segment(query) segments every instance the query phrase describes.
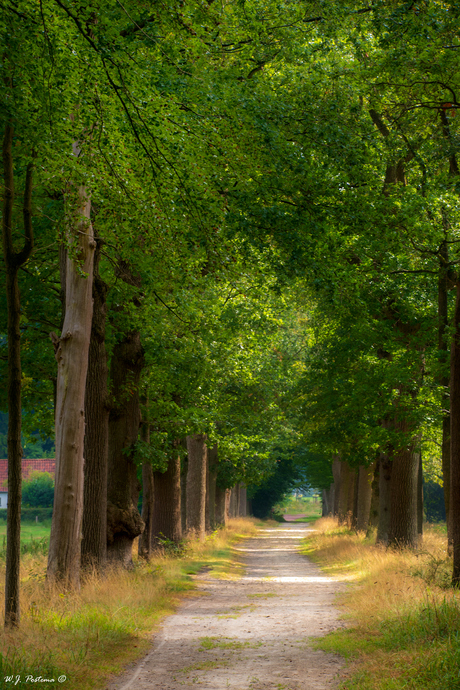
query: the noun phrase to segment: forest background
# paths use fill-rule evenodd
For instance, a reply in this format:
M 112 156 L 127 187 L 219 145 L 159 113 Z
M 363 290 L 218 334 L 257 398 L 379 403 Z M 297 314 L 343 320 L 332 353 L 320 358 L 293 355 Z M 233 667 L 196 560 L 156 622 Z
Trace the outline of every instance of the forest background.
M 307 3 L 235 2 L 120 3 L 2 2 L 1 116 L 3 151 L 3 243 L 6 292 L 2 294 L 1 410 L 8 411 L 9 502 L 5 617 L 8 625 L 19 623 L 19 555 L 22 435 L 56 436 L 56 488 L 47 577 L 78 587 L 82 561 L 102 568 L 108 560 L 129 565 L 133 540 L 141 534 L 147 558 L 159 531 L 178 542 L 183 532 L 205 532 L 207 492 L 210 525 L 236 485 L 252 488 L 253 508 L 257 503 L 257 487 L 266 482 L 280 494 L 297 485 L 324 490 L 325 510 L 366 529 L 373 518 L 381 543 L 414 547 L 420 542 L 422 473 L 443 485 L 455 585 L 460 581 L 460 519 L 458 231 L 459 195 L 457 92 L 460 6 L 454 2 Z M 137 510 L 140 474 L 144 485 L 142 517 Z

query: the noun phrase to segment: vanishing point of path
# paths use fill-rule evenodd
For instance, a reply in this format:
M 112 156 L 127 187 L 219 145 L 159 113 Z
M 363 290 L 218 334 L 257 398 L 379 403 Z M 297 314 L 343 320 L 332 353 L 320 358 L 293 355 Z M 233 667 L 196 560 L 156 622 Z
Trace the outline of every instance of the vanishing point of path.
M 192 688 L 207 690 L 324 690 L 335 687 L 342 663 L 339 657 L 311 649 L 308 638 L 320 636 L 341 626 L 333 601 L 341 585 L 327 576 L 297 551 L 301 539 L 310 530 L 306 524 L 292 522 L 273 529 L 261 529 L 257 537 L 245 540 L 237 547 L 246 566 L 245 576 L 235 581 L 214 579 L 204 574 L 198 575 L 199 590 L 205 595 L 185 600 L 174 615 L 168 617 L 155 637 L 152 651 L 134 668 L 110 686 L 110 690 L 185 690 Z

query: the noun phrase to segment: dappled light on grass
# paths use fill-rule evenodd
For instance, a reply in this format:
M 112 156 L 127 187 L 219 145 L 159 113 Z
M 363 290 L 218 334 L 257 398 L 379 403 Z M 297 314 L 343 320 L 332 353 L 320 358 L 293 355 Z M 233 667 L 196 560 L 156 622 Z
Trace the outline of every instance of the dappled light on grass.
M 233 579 L 241 576 L 242 569 L 231 546 L 238 540 L 255 533 L 254 521 L 247 519 L 231 520 L 228 528 L 216 531 L 203 542 L 196 541 L 186 542 L 182 558 L 158 554 L 148 564 L 138 560 L 135 553 L 133 570 L 109 569 L 102 578 L 94 572 L 85 573 L 80 591 L 65 591 L 45 581 L 46 556 L 24 556 L 21 566 L 21 625 L 18 631 L 0 631 L 0 679 L 5 675 L 28 674 L 56 679 L 56 683 L 46 683 L 47 687 L 62 687 L 57 678 L 63 675 L 67 677 L 66 690 L 95 690 L 110 673 L 120 673 L 125 665 L 139 656 L 148 649 L 152 632 L 163 618 L 174 611 L 180 597 L 195 587 L 191 576 L 206 566 L 207 576 Z
M 460 593 L 447 587 L 452 564 L 446 553 L 446 538 L 440 529 L 426 528 L 422 547 L 416 552 L 405 549 L 388 549 L 375 545 L 363 534 L 355 534 L 328 518 L 316 522 L 317 533 L 307 538 L 303 551 L 321 565 L 325 572 L 354 580 L 340 600 L 345 605 L 346 617 L 352 620 L 350 629 L 333 633 L 314 644 L 325 651 L 338 652 L 354 660 L 349 678 L 342 687 L 356 690 L 387 690 L 401 688 L 442 690 L 460 687 Z

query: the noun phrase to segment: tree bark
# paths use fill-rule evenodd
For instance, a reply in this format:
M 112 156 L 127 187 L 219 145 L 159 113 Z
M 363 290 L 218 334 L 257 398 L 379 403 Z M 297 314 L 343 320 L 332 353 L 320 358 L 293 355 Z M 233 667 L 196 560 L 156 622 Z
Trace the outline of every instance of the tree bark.
M 215 509 L 215 515 L 216 525 L 226 526 L 227 522 L 227 512 L 226 507 L 227 493 L 227 489 L 223 489 L 216 483 Z
M 181 503 L 181 467 L 180 454 L 175 452 L 168 463 L 168 467 L 165 473 L 154 472 L 154 482 L 155 498 L 153 514 L 153 536 L 154 542 L 158 545 L 157 537 L 164 537 L 177 544 L 182 540 Z
M 194 535 L 201 539 L 204 539 L 205 533 L 205 512 L 206 490 L 206 467 L 207 457 L 206 436 L 202 434 L 196 434 L 187 437 L 188 468 L 187 475 L 187 486 L 186 525 L 187 535 L 190 536 Z
M 349 517 L 348 524 L 349 529 L 357 530 L 358 509 L 359 489 L 359 467 L 357 471 L 353 469 L 353 479 L 350 485 L 349 505 L 350 507 L 348 513 Z
M 153 531 L 154 493 L 154 476 L 152 466 L 149 462 L 143 462 L 142 469 L 142 511 L 141 515 L 144 525 L 144 529 L 139 538 L 138 545 L 138 553 L 139 557 L 147 561 L 151 558 L 153 546 Z M 150 445 L 150 425 L 148 419 L 143 422 L 141 429 L 141 437 L 143 442 Z
M 333 515 L 334 508 L 335 490 L 335 483 L 333 482 L 328 489 L 323 489 L 322 494 L 322 517 L 327 517 Z
M 107 520 L 108 559 L 111 563 L 130 567 L 132 563 L 132 548 L 134 539 L 142 533 L 144 525 L 137 508 L 140 487 L 137 477 L 136 466 L 131 454 L 138 437 L 141 418 L 139 394 L 139 383 L 144 361 L 143 351 L 138 331 L 127 333 L 121 342 L 115 345 L 111 361 L 111 375 L 113 400 L 109 417 L 108 507 Z
M 380 457 L 379 466 L 379 516 L 376 543 L 383 545 L 388 545 L 389 539 L 391 516 L 392 470 L 393 472 L 393 463 L 391 457 L 387 454 L 382 453 Z
M 181 492 L 181 521 L 182 535 L 186 534 L 186 515 L 187 493 L 187 482 L 188 462 L 187 457 L 184 457 L 181 462 L 181 472 L 180 476 Z M 182 443 L 186 448 L 186 439 L 183 439 Z
M 58 367 L 57 381 L 55 446 L 56 453 L 55 490 L 47 572 L 48 579 L 62 582 L 67 586 L 78 587 L 81 561 L 81 534 L 83 507 L 84 461 L 83 453 L 84 449 L 85 419 L 84 408 L 93 305 L 92 287 L 94 250 L 96 246 L 90 218 L 91 206 L 87 191 L 83 186 L 76 189 L 77 197 L 77 208 L 72 209 L 73 223 L 68 229 L 69 249 L 66 262 L 65 314 L 61 338 L 53 337 Z M 79 152 L 74 145 L 74 155 Z
M 106 298 L 108 290 L 107 284 L 100 278 L 98 270 L 101 246 L 98 242 L 94 260 L 93 283 L 93 313 L 86 383 L 85 402 L 85 416 L 86 424 L 84 442 L 84 490 L 81 549 L 82 565 L 100 571 L 106 566 L 107 554 L 107 495 L 109 407 L 107 354 L 105 344 L 106 316 L 107 311 Z
M 423 487 L 424 482 L 423 477 L 423 471 L 422 456 L 421 452 L 417 454 L 419 455 L 418 461 L 417 484 L 417 523 L 418 547 L 422 545 L 423 538 L 424 504 Z
M 241 483 L 240 482 L 239 503 L 239 516 L 244 517 L 248 516 L 247 515 L 247 490 L 245 485 Z
M 142 466 L 142 510 L 141 517 L 144 524 L 144 529 L 139 538 L 138 545 L 138 554 L 140 558 L 149 561 L 152 555 L 154 539 L 153 526 L 153 517 L 155 501 L 154 486 L 154 474 L 150 462 L 144 462 Z
M 207 477 L 206 502 L 206 531 L 210 530 L 213 531 L 216 527 L 215 509 L 216 499 L 217 462 L 218 452 L 217 443 L 212 448 L 208 448 Z
M 376 464 L 375 462 L 367 467 L 364 466 L 360 466 L 358 472 L 357 512 L 356 531 L 367 531 L 369 524 L 370 513 L 372 494 L 372 483 Z
M 332 471 L 334 482 L 334 501 L 332 509 L 332 513 L 335 518 L 339 515 L 340 486 L 341 472 L 341 464 L 340 459 L 337 457 L 333 459 L 332 467 Z
M 27 260 L 32 252 L 34 241 L 31 217 L 32 183 L 33 167 L 32 162 L 27 166 L 23 210 L 25 238 L 23 249 L 19 252 L 14 251 L 12 235 L 14 198 L 14 176 L 12 150 L 13 136 L 13 127 L 7 123 L 3 141 L 3 159 L 4 195 L 2 233 L 3 251 L 6 273 L 7 326 L 8 352 L 8 372 L 7 395 L 9 416 L 8 421 L 7 446 L 8 452 L 8 496 L 7 519 L 6 575 L 5 584 L 5 627 L 18 627 L 20 620 L 20 530 L 22 476 L 21 471 L 22 450 L 21 441 L 21 370 L 20 317 L 21 313 L 18 277 L 18 270 Z
M 340 461 L 340 477 L 339 486 L 338 509 L 339 524 L 350 523 L 350 512 L 352 515 L 354 501 L 355 479 L 355 473 L 349 466 L 347 462 L 343 461 Z
M 229 510 L 228 508 L 229 517 L 234 518 L 236 517 L 236 501 L 237 485 L 234 485 L 231 489 L 229 489 L 230 493 L 229 502 Z
M 410 443 L 394 451 L 393 458 L 390 529 L 388 542 L 389 546 L 416 548 L 418 540 L 417 531 L 417 491 L 419 456 L 415 449 L 415 439 Z M 407 434 L 410 430 L 405 419 L 395 421 L 395 430 Z
M 225 494 L 225 523 L 227 526 L 230 515 L 230 510 L 231 496 L 232 490 L 229 488 L 227 488 Z
M 439 359 L 441 366 L 447 366 L 449 345 L 448 340 L 448 299 L 449 283 L 448 276 L 449 260 L 448 245 L 446 240 L 440 245 L 439 256 L 438 293 L 438 341 Z M 439 384 L 442 388 L 442 399 L 441 403 L 443 412 L 442 423 L 442 463 L 443 485 L 448 541 L 448 549 L 451 550 L 452 537 L 451 533 L 452 527 L 449 514 L 450 506 L 450 411 L 449 376 L 446 372 L 439 377 Z
M 375 463 L 375 468 L 371 486 L 371 502 L 368 533 L 369 535 L 371 528 L 378 528 L 379 518 L 379 486 L 380 464 L 380 456 Z
M 451 528 L 453 563 L 452 585 L 460 588 L 460 281 L 457 288 L 454 322 L 454 334 L 452 339 L 451 354 L 450 399 L 450 409 L 451 427 L 450 431 L 451 445 L 450 504 Z
M 233 517 L 235 518 L 239 516 L 240 502 L 240 484 L 238 481 L 233 488 L 234 498 L 234 512 Z

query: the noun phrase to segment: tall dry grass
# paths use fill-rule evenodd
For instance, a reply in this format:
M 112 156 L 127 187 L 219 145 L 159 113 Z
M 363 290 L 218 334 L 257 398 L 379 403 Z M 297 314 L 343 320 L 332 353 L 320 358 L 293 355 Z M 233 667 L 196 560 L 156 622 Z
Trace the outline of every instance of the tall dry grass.
M 4 677 L 20 675 L 23 682 L 27 675 L 55 679 L 54 683 L 46 683 L 47 687 L 64 687 L 68 690 L 94 690 L 102 686 L 107 676 L 120 672 L 125 665 L 142 654 L 150 645 L 152 633 L 164 617 L 173 612 L 181 598 L 193 589 L 192 575 L 206 565 L 216 577 L 237 577 L 240 567 L 231 546 L 234 542 L 256 532 L 254 521 L 249 519 L 233 519 L 227 528 L 218 530 L 201 542 L 195 540 L 186 542 L 182 555 L 157 554 L 148 564 L 135 558 L 133 570 L 109 569 L 102 578 L 94 572 L 87 573 L 79 591 L 66 591 L 56 586 L 51 586 L 45 581 L 46 556 L 24 556 L 21 565 L 21 625 L 17 631 L 0 630 L 0 687 L 11 687 Z M 0 574 L 2 585 L 1 600 L 4 600 L 4 568 Z M 58 677 L 66 676 L 65 684 L 58 682 Z
M 460 593 L 450 587 L 451 561 L 447 554 L 447 539 L 436 528 L 427 526 L 420 549 L 415 552 L 408 549 L 389 549 L 375 545 L 373 539 L 338 526 L 334 519 L 320 519 L 315 525 L 318 531 L 307 540 L 304 551 L 327 571 L 349 582 L 346 592 L 339 597 L 348 628 L 334 633 L 320 643 L 320 648 L 339 652 L 353 661 L 343 687 L 364 690 L 391 690 L 402 688 L 451 690 L 460 687 Z

